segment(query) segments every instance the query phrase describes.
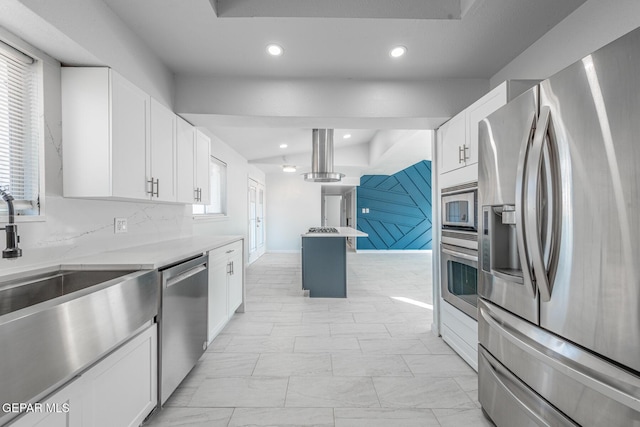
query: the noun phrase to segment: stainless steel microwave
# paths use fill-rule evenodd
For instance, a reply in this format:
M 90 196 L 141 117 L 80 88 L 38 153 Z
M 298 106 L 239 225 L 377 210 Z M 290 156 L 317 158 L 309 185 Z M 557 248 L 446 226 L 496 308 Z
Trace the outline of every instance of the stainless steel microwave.
M 442 201 L 441 205 L 442 213 L 442 228 L 448 228 L 470 230 L 477 231 L 477 182 L 474 182 L 466 184 L 442 189 Z

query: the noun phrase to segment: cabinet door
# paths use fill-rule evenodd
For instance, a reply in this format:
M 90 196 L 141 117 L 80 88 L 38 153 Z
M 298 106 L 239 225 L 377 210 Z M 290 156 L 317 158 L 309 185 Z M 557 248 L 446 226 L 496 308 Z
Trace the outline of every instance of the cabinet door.
M 12 427 L 83 427 L 83 400 L 84 382 L 82 378 L 77 378 L 40 404 L 42 404 L 42 411 L 28 413 L 19 418 L 14 424 L 11 424 Z
M 224 327 L 228 319 L 228 310 L 227 306 L 228 300 L 228 293 L 227 286 L 229 266 L 228 256 L 223 248 L 209 252 L 209 280 L 208 287 L 209 293 L 208 316 L 208 338 L 210 343 L 215 337 Z
M 195 136 L 195 149 L 196 153 L 195 166 L 195 176 L 196 186 L 200 191 L 201 199 L 198 204 L 208 205 L 210 202 L 210 157 L 211 153 L 210 144 L 210 139 L 202 132 L 196 129 Z
M 230 250 L 234 250 L 229 255 L 229 260 L 231 264 L 231 271 L 229 275 L 228 294 L 229 317 L 233 316 L 234 313 L 243 302 L 243 260 L 242 245 L 233 244 L 235 245 Z
M 155 323 L 149 328 L 104 359 L 84 374 L 88 382 L 88 390 L 90 406 L 85 413 L 85 425 L 90 425 L 95 427 L 130 426 L 139 426 L 146 417 L 157 405 L 157 328 Z
M 195 186 L 194 181 L 195 170 L 194 135 L 195 131 L 193 126 L 178 116 L 177 120 L 176 143 L 177 188 L 177 202 L 190 204 L 195 202 L 194 195 Z
M 467 139 L 466 162 L 467 166 L 478 162 L 478 126 L 479 122 L 498 109 L 506 104 L 507 100 L 507 88 L 506 82 L 497 87 L 479 100 L 470 106 L 467 111 Z
M 440 173 L 445 173 L 465 166 L 463 156 L 464 146 L 466 142 L 466 112 L 462 112 L 441 126 L 439 130 L 439 145 Z
M 146 167 L 149 161 L 148 156 L 150 109 L 150 96 L 139 89 L 114 72 L 111 72 L 111 77 L 112 163 L 111 171 L 112 175 L 112 196 L 119 197 L 141 199 L 148 199 Z
M 175 180 L 175 148 L 176 126 L 176 117 L 174 113 L 154 99 L 151 99 L 150 140 L 150 164 L 148 170 L 148 180 L 154 180 L 154 194 L 150 197 L 154 200 L 171 202 L 176 201 Z

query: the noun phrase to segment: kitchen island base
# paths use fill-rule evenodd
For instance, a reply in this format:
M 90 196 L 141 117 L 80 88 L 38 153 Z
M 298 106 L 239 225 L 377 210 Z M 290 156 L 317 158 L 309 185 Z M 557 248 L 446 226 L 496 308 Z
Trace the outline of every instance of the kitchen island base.
M 347 294 L 346 247 L 346 237 L 302 237 L 302 290 L 309 291 L 309 297 L 346 298 Z

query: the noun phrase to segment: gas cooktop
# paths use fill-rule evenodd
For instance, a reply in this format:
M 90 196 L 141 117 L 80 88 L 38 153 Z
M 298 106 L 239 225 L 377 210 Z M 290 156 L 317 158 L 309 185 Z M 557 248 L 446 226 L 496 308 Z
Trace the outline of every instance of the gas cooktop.
M 338 233 L 337 229 L 333 227 L 313 227 L 309 228 L 308 233 Z

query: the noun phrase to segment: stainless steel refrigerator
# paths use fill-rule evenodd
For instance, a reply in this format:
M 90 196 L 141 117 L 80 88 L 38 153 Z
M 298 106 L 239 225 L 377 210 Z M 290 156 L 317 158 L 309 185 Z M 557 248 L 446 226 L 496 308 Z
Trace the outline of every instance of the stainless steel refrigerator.
M 479 400 L 484 410 L 498 426 L 559 425 L 609 426 L 640 426 L 640 28 L 591 54 L 518 97 L 480 123 L 479 154 L 479 271 Z

